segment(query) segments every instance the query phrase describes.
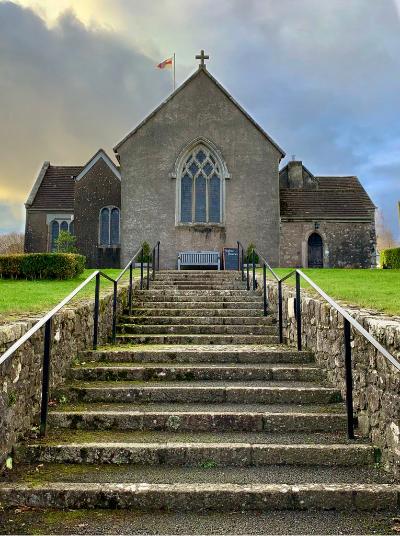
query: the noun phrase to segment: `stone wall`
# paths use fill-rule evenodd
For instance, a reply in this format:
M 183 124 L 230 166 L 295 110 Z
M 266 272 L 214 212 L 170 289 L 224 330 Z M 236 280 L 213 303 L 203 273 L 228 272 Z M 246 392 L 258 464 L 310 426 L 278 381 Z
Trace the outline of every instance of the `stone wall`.
M 317 230 L 315 230 L 315 221 L 281 221 L 280 257 L 280 267 L 308 267 L 308 237 L 316 231 L 321 237 L 323 242 L 323 264 L 325 268 L 369 268 L 376 265 L 375 249 L 376 239 L 374 222 L 361 222 L 319 221 Z
M 39 424 L 44 327 L 36 333 L 0 367 L 0 466 L 15 443 Z M 93 339 L 93 317 L 94 301 L 91 299 L 78 302 L 72 306 L 64 308 L 53 318 L 51 365 L 51 385 L 53 389 L 65 381 L 70 366 L 79 352 L 91 347 Z M 15 342 L 28 330 L 33 326 L 36 320 L 29 320 L 7 325 L 0 326 L 0 353 L 2 353 Z M 107 342 L 111 333 L 112 323 L 112 290 L 101 295 L 99 323 L 99 343 Z M 118 315 L 127 301 L 127 286 L 120 286 L 118 304 Z
M 354 408 L 359 423 L 358 434 L 368 437 L 381 450 L 383 467 L 399 476 L 400 472 L 400 449 L 399 438 L 400 416 L 400 372 L 392 365 L 360 334 L 352 329 L 352 348 L 354 387 Z M 343 320 L 340 314 L 325 301 L 308 295 L 302 289 L 302 340 L 304 348 L 314 351 L 317 363 L 326 372 L 329 383 L 339 388 L 345 396 L 344 367 Z M 379 342 L 396 358 L 400 361 L 400 319 L 390 318 L 353 308 L 347 311 Z M 283 286 L 283 314 L 284 336 L 289 345 L 297 345 L 296 319 L 288 315 L 288 304 L 294 306 L 288 300 L 294 298 L 295 294 L 293 289 Z M 277 285 L 270 282 L 268 292 L 272 310 L 277 310 Z

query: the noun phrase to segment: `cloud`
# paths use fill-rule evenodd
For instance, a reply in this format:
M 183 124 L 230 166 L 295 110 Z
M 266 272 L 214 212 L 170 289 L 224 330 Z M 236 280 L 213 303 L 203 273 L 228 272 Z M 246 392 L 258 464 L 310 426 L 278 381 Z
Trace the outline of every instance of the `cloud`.
M 177 55 L 177 78 L 180 83 L 195 69 L 194 54 L 203 47 L 210 53 L 209 70 L 290 155 L 295 153 L 314 174 L 357 174 L 394 230 L 398 230 L 395 200 L 400 199 L 400 178 L 397 172 L 400 105 L 400 63 L 399 0 L 328 0 L 160 0 L 149 2 L 138 0 L 66 0 L 56 3 L 45 0 L 18 0 L 36 11 L 0 1 L 0 70 L 7 73 L 7 82 L 0 81 L 6 105 L 0 107 L 0 122 L 6 126 L 0 135 L 1 162 L 0 199 L 11 193 L 7 184 L 16 185 L 13 200 L 25 198 L 36 171 L 44 158 L 60 163 L 82 163 L 100 146 L 111 147 L 170 92 L 170 73 L 156 71 L 153 65 L 175 51 Z M 394 164 L 389 173 L 384 165 Z

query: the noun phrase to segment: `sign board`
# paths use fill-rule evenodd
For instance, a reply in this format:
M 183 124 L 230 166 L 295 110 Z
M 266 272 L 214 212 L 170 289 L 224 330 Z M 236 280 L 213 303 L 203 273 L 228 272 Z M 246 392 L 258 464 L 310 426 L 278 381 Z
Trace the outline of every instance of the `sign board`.
M 224 270 L 238 270 L 238 260 L 239 262 L 238 249 L 236 248 L 224 248 L 223 251 L 223 260 Z

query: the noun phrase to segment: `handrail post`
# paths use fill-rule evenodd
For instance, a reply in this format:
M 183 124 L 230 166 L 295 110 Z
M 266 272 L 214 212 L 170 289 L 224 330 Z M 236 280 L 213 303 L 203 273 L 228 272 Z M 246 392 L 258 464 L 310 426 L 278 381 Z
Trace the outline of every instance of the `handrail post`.
M 264 312 L 264 316 L 267 316 L 268 312 L 267 290 L 267 286 L 266 269 L 266 265 L 267 264 L 263 263 L 263 292 Z
M 241 248 L 241 264 L 242 280 L 243 281 L 245 280 L 244 267 L 244 254 L 243 245 Z
M 42 380 L 41 401 L 40 424 L 40 436 L 44 437 L 46 433 L 48 410 L 49 395 L 50 373 L 51 345 L 51 340 L 52 318 L 49 318 L 45 324 L 44 343 L 43 359 Z
M 252 253 L 252 265 L 253 281 L 253 285 L 252 283 L 253 290 L 256 290 L 256 283 L 255 266 L 255 251 L 253 248 Z
M 97 273 L 95 281 L 95 296 L 94 313 L 94 317 L 93 340 L 93 350 L 97 350 L 98 339 L 98 335 L 99 313 L 99 307 L 100 285 L 100 273 Z
M 240 271 L 240 245 L 239 241 L 237 241 L 237 245 L 238 257 L 238 271 Z
M 247 255 L 246 269 L 247 273 L 247 291 L 251 290 L 250 289 L 249 271 L 249 256 Z
M 147 257 L 147 261 L 146 278 L 146 289 L 149 290 L 150 286 L 150 253 Z
M 160 269 L 160 241 L 158 241 L 157 244 L 157 271 L 161 270 Z
M 152 253 L 152 279 L 154 282 L 155 278 L 155 271 L 156 247 L 154 247 Z
M 114 281 L 113 305 L 113 309 L 112 328 L 112 341 L 114 345 L 116 341 L 116 335 L 117 305 L 117 299 L 118 285 L 117 281 Z
M 141 258 L 140 275 L 140 288 L 142 291 L 143 287 L 143 264 L 144 250 L 142 246 L 141 254 Z
M 282 303 L 282 282 L 278 280 L 278 319 L 279 339 L 279 343 L 283 344 L 283 324 Z
M 129 288 L 128 303 L 128 307 L 129 315 L 133 314 L 132 313 L 132 307 L 133 287 L 133 269 L 132 262 L 131 262 L 129 270 Z
M 353 388 L 352 365 L 351 336 L 351 329 L 350 322 L 344 317 L 344 339 L 345 361 L 345 371 L 346 393 L 347 422 L 348 438 L 351 439 L 355 439 L 354 428 L 354 421 L 353 398 Z
M 301 300 L 300 279 L 300 275 L 296 270 L 296 309 L 297 331 L 297 345 L 298 351 L 302 351 L 302 335 L 301 331 L 302 327 L 301 320 Z

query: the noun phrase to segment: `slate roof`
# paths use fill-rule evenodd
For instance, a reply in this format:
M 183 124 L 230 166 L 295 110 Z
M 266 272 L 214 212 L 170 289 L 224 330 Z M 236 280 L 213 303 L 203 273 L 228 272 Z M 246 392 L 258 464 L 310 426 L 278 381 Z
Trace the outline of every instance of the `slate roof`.
M 70 209 L 74 207 L 74 179 L 82 170 L 84 166 L 57 166 L 49 165 L 33 200 L 30 208 L 45 209 Z
M 280 205 L 281 217 L 287 219 L 323 219 L 366 220 L 370 221 L 374 219 L 374 205 L 367 193 L 356 176 L 349 176 L 347 177 L 316 177 L 319 184 L 318 188 L 313 190 L 309 189 L 296 189 L 280 188 Z

